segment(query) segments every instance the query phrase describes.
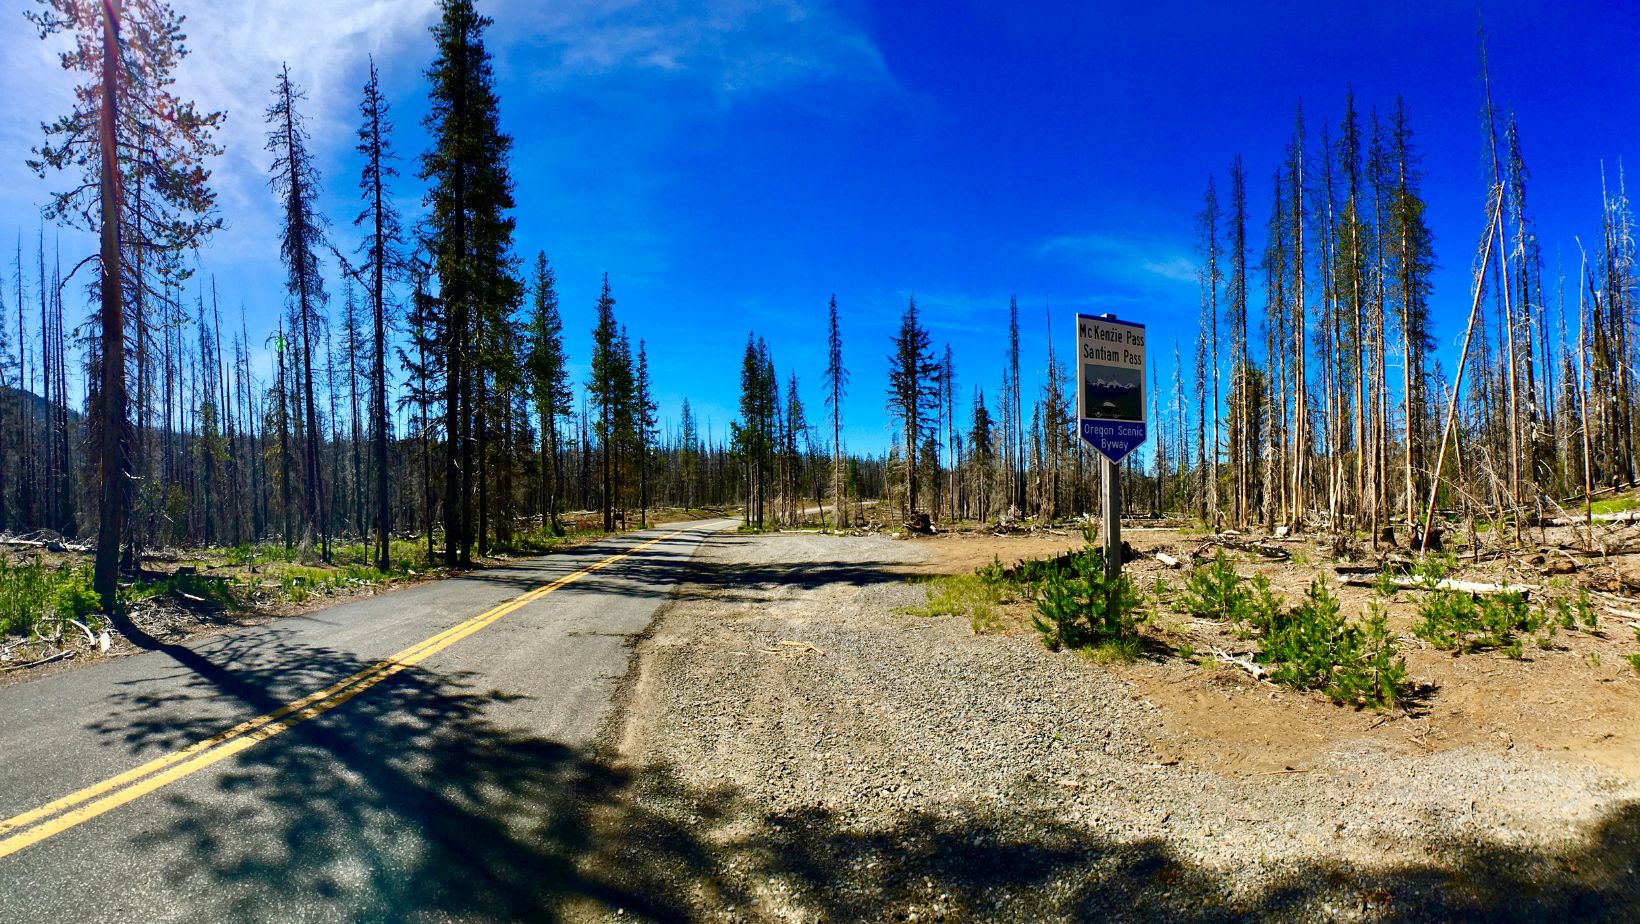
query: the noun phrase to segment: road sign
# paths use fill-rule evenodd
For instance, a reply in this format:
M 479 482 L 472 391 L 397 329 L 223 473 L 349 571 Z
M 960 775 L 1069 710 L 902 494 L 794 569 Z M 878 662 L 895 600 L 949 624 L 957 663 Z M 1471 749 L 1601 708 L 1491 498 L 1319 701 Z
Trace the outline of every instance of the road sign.
M 1113 315 L 1098 316 L 1077 314 L 1077 402 L 1080 437 L 1113 463 L 1119 463 L 1147 438 L 1145 373 L 1146 369 L 1145 330 L 1143 325 L 1115 319 Z

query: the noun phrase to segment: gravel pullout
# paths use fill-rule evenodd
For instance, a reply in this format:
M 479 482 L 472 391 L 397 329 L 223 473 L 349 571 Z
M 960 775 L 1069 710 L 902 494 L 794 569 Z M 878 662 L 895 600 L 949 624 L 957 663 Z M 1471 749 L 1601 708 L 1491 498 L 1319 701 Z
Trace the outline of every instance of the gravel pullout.
M 1640 787 L 1522 753 L 1497 756 L 1463 749 L 1412 759 L 1348 745 L 1295 772 L 1236 779 L 1166 762 L 1151 745 L 1158 714 L 1128 684 L 1072 654 L 1045 652 L 1032 638 L 975 637 L 963 620 L 905 615 L 926 593 L 894 571 L 923 553 L 913 542 L 781 533 L 716 537 L 699 552 L 700 581 L 684 588 L 642 641 L 618 717 L 603 739 L 634 783 L 602 821 L 623 831 L 594 862 L 632 869 L 627 886 L 688 917 L 729 920 L 1445 920 L 1640 919 Z M 633 837 L 635 816 L 659 836 Z

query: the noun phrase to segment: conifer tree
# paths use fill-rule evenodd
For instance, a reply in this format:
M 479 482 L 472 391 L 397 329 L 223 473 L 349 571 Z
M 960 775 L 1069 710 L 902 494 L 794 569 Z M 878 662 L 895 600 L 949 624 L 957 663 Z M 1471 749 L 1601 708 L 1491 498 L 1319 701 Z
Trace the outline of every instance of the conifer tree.
M 1435 347 L 1428 302 L 1432 290 L 1431 275 L 1435 267 L 1431 236 L 1425 220 L 1425 207 L 1420 190 L 1422 175 L 1418 155 L 1412 145 L 1412 131 L 1404 100 L 1398 96 L 1390 121 L 1390 153 L 1394 171 L 1394 187 L 1390 197 L 1389 260 L 1402 347 L 1403 397 L 1405 408 L 1405 447 L 1404 460 L 1406 515 L 1408 524 L 1418 523 L 1418 499 L 1428 495 L 1427 464 L 1428 375 L 1426 358 Z
M 600 445 L 603 525 L 606 532 L 614 529 L 614 460 L 611 453 L 616 433 L 619 398 L 617 377 L 619 362 L 617 338 L 618 329 L 613 312 L 615 301 L 605 272 L 601 292 L 595 308 L 595 323 L 592 333 L 591 367 L 586 385 L 587 397 L 596 412 L 597 436 Z
M 825 404 L 831 410 L 832 438 L 832 487 L 835 525 L 840 529 L 847 524 L 847 512 L 844 485 L 846 474 L 844 467 L 845 456 L 841 434 L 843 401 L 846 395 L 848 372 L 843 365 L 840 331 L 836 298 L 833 293 L 828 310 L 827 364 L 824 379 L 826 390 Z
M 909 299 L 898 330 L 892 337 L 893 351 L 889 356 L 888 409 L 901 426 L 906 476 L 906 515 L 914 514 L 918 508 L 918 459 L 923 439 L 931 430 L 932 416 L 938 404 L 937 384 L 939 368 L 933 355 L 930 335 L 921 323 L 914 296 Z
M 299 348 L 302 399 L 306 436 L 302 449 L 303 469 L 303 518 L 309 539 L 318 538 L 322 559 L 329 561 L 329 527 L 323 515 L 324 508 L 322 468 L 319 461 L 321 444 L 312 359 L 325 334 L 323 307 L 328 300 L 317 254 L 326 244 L 324 222 L 317 210 L 319 176 L 307 150 L 308 138 L 303 119 L 295 105 L 306 96 L 291 83 L 288 66 L 283 66 L 276 80 L 273 102 L 265 113 L 270 127 L 266 148 L 275 155 L 270 183 L 282 207 L 281 256 L 287 268 L 287 292 L 291 300 L 294 337 Z
M 35 149 L 27 165 L 43 178 L 49 170 L 77 173 L 69 190 L 55 194 L 45 212 L 51 219 L 99 234 L 97 295 L 99 306 L 90 368 L 99 519 L 93 582 L 106 612 L 116 612 L 119 560 L 130 510 L 131 440 L 125 358 L 126 302 L 149 284 L 135 268 L 141 251 L 170 259 L 197 246 L 220 225 L 205 163 L 220 151 L 211 138 L 223 119 L 220 112 L 204 112 L 172 92 L 174 73 L 186 53 L 181 18 L 162 0 L 107 0 L 93 7 L 78 0 L 44 0 L 40 9 L 26 14 L 42 39 L 65 32 L 74 38 L 73 46 L 58 58 L 63 69 L 82 75 L 68 113 L 45 125 L 45 141 Z
M 988 510 L 987 503 L 992 493 L 993 479 L 994 439 L 992 418 L 986 406 L 982 389 L 976 387 L 968 436 L 970 465 L 974 484 L 975 516 L 982 523 L 986 522 Z
M 540 497 L 546 525 L 554 535 L 563 531 L 557 515 L 563 482 L 559 424 L 560 419 L 571 415 L 573 397 L 562 338 L 562 325 L 556 289 L 556 276 L 543 251 L 537 257 L 533 282 L 533 306 L 528 363 L 529 378 L 535 403 L 540 430 L 542 460 Z
M 508 165 L 511 139 L 502 132 L 491 57 L 484 43 L 484 33 L 493 21 L 477 13 L 471 0 L 442 0 L 440 20 L 431 27 L 438 56 L 428 70 L 430 107 L 424 123 L 433 141 L 421 159 L 420 177 L 429 183 L 427 228 L 439 287 L 440 349 L 444 357 L 445 472 L 444 507 L 447 564 L 470 563 L 473 545 L 474 430 L 484 440 L 489 412 L 482 397 L 495 368 L 509 361 L 498 349 L 519 293 L 511 273 L 512 185 Z
M 658 407 L 653 399 L 647 354 L 644 341 L 640 338 L 636 362 L 633 391 L 634 408 L 633 413 L 639 474 L 640 527 L 647 527 L 647 511 L 650 501 L 650 454 L 658 421 L 656 415 Z

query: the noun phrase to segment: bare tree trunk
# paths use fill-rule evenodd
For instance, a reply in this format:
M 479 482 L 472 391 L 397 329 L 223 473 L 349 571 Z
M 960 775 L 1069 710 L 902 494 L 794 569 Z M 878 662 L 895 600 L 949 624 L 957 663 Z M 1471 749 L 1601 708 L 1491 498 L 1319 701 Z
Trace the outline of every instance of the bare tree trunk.
M 117 580 L 121 542 L 124 537 L 128 503 L 129 461 L 126 444 L 126 401 L 124 359 L 125 342 L 121 262 L 120 221 L 122 194 L 116 131 L 119 109 L 120 49 L 117 29 L 121 0 L 104 0 L 103 45 L 101 93 L 103 104 L 99 122 L 101 164 L 100 293 L 100 438 L 98 443 L 101 483 L 98 542 L 94 567 L 94 585 L 106 613 L 118 611 Z

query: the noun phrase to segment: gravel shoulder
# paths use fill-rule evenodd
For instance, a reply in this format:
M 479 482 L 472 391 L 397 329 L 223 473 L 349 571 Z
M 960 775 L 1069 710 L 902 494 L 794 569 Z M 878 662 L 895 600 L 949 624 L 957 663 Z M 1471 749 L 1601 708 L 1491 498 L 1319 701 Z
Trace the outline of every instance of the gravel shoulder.
M 1315 745 L 1305 766 L 1240 773 L 1179 757 L 1190 729 L 1163 714 L 1180 706 L 1147 693 L 1158 681 L 1046 650 L 1025 635 L 975 636 L 964 620 L 905 615 L 926 593 L 907 578 L 930 570 L 928 545 L 875 537 L 720 534 L 701 547 L 696 574 L 642 638 L 602 747 L 628 784 L 587 820 L 598 848 L 580 859 L 650 906 L 707 920 L 1544 920 L 1632 920 L 1640 916 L 1640 781 L 1522 749 L 1454 747 L 1428 753 L 1349 736 Z M 573 909 L 573 916 L 601 920 L 622 902 L 612 899 Z M 1236 708 L 1229 696 L 1196 701 L 1197 709 Z

